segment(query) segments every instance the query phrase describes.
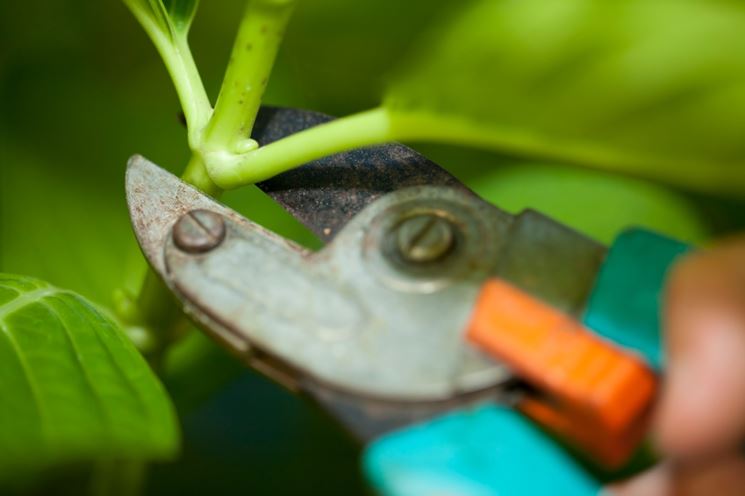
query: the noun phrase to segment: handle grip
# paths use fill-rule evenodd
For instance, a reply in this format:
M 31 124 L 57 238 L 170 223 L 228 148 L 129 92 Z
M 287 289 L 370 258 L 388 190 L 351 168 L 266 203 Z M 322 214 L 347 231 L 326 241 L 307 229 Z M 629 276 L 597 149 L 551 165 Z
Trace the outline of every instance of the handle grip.
M 662 370 L 664 363 L 664 352 L 660 314 L 663 305 L 664 287 L 667 274 L 678 257 L 690 251 L 691 246 L 644 229 L 631 229 L 622 233 L 613 243 L 599 272 L 583 318 L 583 323 L 597 334 L 643 357 L 654 370 Z
M 609 467 L 617 467 L 628 459 L 643 436 L 645 419 L 656 392 L 657 379 L 652 371 L 640 360 L 608 343 L 583 327 L 573 319 L 506 282 L 494 279 L 483 286 L 467 332 L 467 339 L 508 365 L 516 374 L 535 388 L 538 394 L 525 396 L 518 406 L 520 411 L 588 454 L 595 460 Z
M 589 496 L 600 494 L 601 487 L 582 467 L 526 419 L 515 412 L 491 405 L 472 411 L 459 411 L 385 436 L 369 446 L 364 455 L 364 467 L 369 480 L 380 493 L 389 496 L 405 496 L 454 489 L 455 493 L 469 496 L 484 495 L 513 495 L 536 496 L 548 494 L 560 494 Z M 660 312 L 666 275 L 677 258 L 690 250 L 689 246 L 643 229 L 632 229 L 621 234 L 614 243 L 600 269 L 583 318 L 583 324 L 599 336 L 640 357 L 654 370 L 661 371 L 665 363 L 661 335 Z M 539 403 L 539 408 L 527 406 L 534 417 L 541 417 L 545 404 Z M 549 409 L 542 419 L 550 424 L 557 411 Z M 643 433 L 632 421 L 630 435 L 634 437 L 633 429 Z

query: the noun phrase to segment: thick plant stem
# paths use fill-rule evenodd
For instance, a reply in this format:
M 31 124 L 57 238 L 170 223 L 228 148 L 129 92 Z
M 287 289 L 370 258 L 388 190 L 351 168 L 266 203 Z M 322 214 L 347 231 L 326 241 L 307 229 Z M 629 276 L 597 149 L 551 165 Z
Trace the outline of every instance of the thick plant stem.
M 232 189 L 246 184 L 258 182 L 308 162 L 334 153 L 394 140 L 394 136 L 389 114 L 384 108 L 378 108 L 342 118 L 299 132 L 255 150 L 222 162 L 216 160 L 206 162 L 211 179 L 222 189 Z
M 215 150 L 231 153 L 243 153 L 257 147 L 256 143 L 249 138 L 273 64 L 287 24 L 295 7 L 295 0 L 249 0 L 240 25 L 229 63 L 213 115 L 205 131 L 203 149 L 207 151 Z
M 136 299 L 136 303 L 138 310 L 138 320 L 137 325 L 142 327 L 148 331 L 151 344 L 149 350 L 145 353 L 148 360 L 157 372 L 160 366 L 162 356 L 168 345 L 178 338 L 186 327 L 187 323 L 176 301 L 170 291 L 159 277 L 152 269 L 148 268 L 138 295 Z
M 217 186 L 210 177 L 205 166 L 204 162 L 199 154 L 194 153 L 189 162 L 181 177 L 186 182 L 192 185 L 203 192 L 215 198 L 219 197 L 223 190 Z

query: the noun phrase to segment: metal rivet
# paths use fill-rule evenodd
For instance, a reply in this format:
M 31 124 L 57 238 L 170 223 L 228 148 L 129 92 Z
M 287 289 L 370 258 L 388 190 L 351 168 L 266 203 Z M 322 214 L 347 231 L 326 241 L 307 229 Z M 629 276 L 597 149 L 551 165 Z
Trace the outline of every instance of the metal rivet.
M 400 256 L 406 261 L 414 263 L 425 263 L 437 261 L 446 255 L 452 248 L 455 240 L 452 224 L 446 219 L 440 216 L 432 214 L 420 214 L 404 220 L 396 227 L 396 242 Z
M 211 211 L 200 209 L 198 210 L 193 210 L 182 216 L 175 225 L 172 232 L 174 242 L 176 246 L 185 252 L 193 254 L 202 253 L 209 251 L 221 244 L 225 237 L 226 230 L 224 221 L 221 215 Z

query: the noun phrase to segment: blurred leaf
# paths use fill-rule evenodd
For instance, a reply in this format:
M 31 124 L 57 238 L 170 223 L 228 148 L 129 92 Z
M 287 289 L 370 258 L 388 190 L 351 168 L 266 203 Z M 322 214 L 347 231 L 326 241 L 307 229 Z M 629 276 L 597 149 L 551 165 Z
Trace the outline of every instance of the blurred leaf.
M 2 169 L 0 184 L 0 271 L 29 274 L 82 294 L 99 304 L 109 305 L 114 290 L 124 284 L 132 291 L 138 289 L 144 269 L 142 258 L 132 235 L 123 194 L 123 158 L 116 162 L 109 158 L 100 159 L 98 165 L 107 164 L 96 172 L 86 170 L 87 157 L 83 156 L 78 162 L 60 157 L 53 166 L 30 153 L 7 146 L 2 160 L 11 166 Z M 95 150 L 88 150 L 87 155 L 95 156 Z
M 439 145 L 430 145 L 419 149 L 470 186 L 478 194 L 500 208 L 516 214 L 527 208 L 536 209 L 606 244 L 610 244 L 621 231 L 631 226 L 642 226 L 693 244 L 706 242 L 712 235 L 707 216 L 703 216 L 689 196 L 665 186 L 640 179 L 620 176 L 603 171 L 574 168 L 553 163 L 521 160 L 497 156 L 491 152 L 464 149 Z
M 392 83 L 384 103 L 392 111 L 397 134 L 406 139 L 425 138 L 480 145 L 522 155 L 537 156 L 659 179 L 691 188 L 737 194 L 745 191 L 745 3 L 728 0 L 634 0 L 622 1 L 570 0 L 480 0 L 424 39 Z
M 297 8 L 287 32 L 265 96 L 268 103 L 312 109 L 340 116 L 369 108 L 379 103 L 386 75 L 395 67 L 402 54 L 408 52 L 419 34 L 445 11 L 455 7 L 451 1 L 415 0 L 386 0 L 364 1 L 334 0 L 297 1 Z M 195 29 L 195 35 L 200 32 L 201 15 Z M 213 28 L 209 34 L 211 39 L 218 35 Z M 209 8 L 206 3 L 202 12 L 207 12 Z M 211 59 L 203 60 L 209 64 Z
M 631 226 L 641 226 L 690 243 L 699 243 L 708 239 L 709 233 L 701 216 L 690 202 L 680 195 L 654 184 L 630 178 L 621 178 L 585 170 L 576 170 L 555 165 L 537 163 L 533 164 L 519 164 L 501 169 L 485 177 L 477 184 L 476 189 L 482 195 L 503 208 L 516 213 L 528 208 L 536 209 L 609 245 L 620 232 Z
M 56 464 L 96 459 L 160 459 L 172 456 L 177 449 L 179 437 L 172 407 L 164 391 L 147 364 L 115 324 L 80 296 L 32 278 L 0 274 L 0 389 L 3 393 L 0 397 L 0 480 L 39 470 Z
M 176 345 L 171 347 L 168 351 L 161 376 L 179 414 L 183 415 L 203 404 L 226 384 L 239 375 L 246 372 L 247 368 L 245 363 L 230 355 L 227 350 L 216 343 L 198 329 L 193 329 Z

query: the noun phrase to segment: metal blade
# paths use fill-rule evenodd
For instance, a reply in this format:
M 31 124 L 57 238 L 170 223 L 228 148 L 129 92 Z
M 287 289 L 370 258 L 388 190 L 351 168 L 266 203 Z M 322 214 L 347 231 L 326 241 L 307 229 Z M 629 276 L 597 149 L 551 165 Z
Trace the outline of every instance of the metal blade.
M 317 160 L 258 184 L 260 188 L 325 242 L 330 241 L 347 222 L 366 206 L 383 195 L 409 186 L 449 186 L 465 191 L 470 191 L 452 175 L 413 150 L 400 144 L 387 144 L 337 154 Z M 330 121 L 332 117 L 320 113 L 296 109 L 263 107 L 256 121 L 253 136 L 262 146 L 302 130 Z
M 434 187 L 409 188 L 383 197 L 360 213 L 321 252 L 311 253 L 244 218 L 141 157 L 134 157 L 129 163 L 126 180 L 127 197 L 136 236 L 148 260 L 184 306 L 184 310 L 210 334 L 253 365 L 256 350 L 272 359 L 264 362 L 272 371 L 289 370 L 293 381 L 309 378 L 332 389 L 389 401 L 438 401 L 495 387 L 511 377 L 504 367 L 467 345 L 461 337 L 482 282 L 492 273 L 513 218 L 474 196 L 450 188 Z M 411 274 L 384 253 L 392 231 L 409 213 L 427 210 L 448 216 L 459 241 L 447 261 Z M 195 217 L 193 210 L 203 210 L 219 219 L 224 233 L 215 244 L 205 249 L 190 234 L 190 218 L 205 229 L 205 217 Z
M 141 156 L 135 155 L 129 161 L 126 174 L 126 189 L 127 203 L 136 237 L 143 252 L 152 267 L 164 278 L 165 269 L 163 249 L 173 226 L 180 217 L 191 210 L 200 209 L 212 210 L 241 223 L 245 222 L 243 217 L 195 189 Z

